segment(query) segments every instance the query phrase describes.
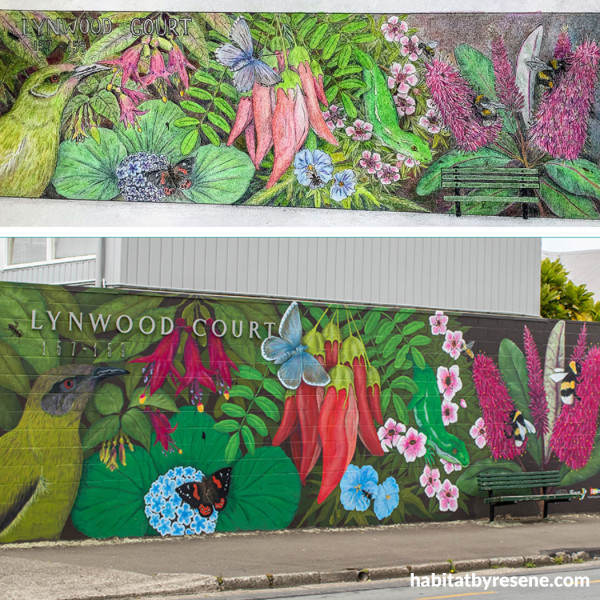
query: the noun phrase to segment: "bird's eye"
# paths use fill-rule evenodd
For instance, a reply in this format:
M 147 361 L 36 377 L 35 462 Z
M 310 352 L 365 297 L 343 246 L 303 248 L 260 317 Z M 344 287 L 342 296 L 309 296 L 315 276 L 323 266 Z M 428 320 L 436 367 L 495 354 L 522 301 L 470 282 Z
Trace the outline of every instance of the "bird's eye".
M 453 448 L 453 454 L 456 455 L 457 453 L 457 449 L 455 448 Z
M 412 145 L 414 146 L 411 146 L 411 150 L 414 151 L 418 150 L 417 149 L 416 145 Z
M 69 390 L 73 388 L 75 384 L 75 383 L 74 379 L 66 379 L 63 383 L 65 389 Z
M 60 80 L 60 78 L 58 74 L 52 74 L 49 79 L 51 83 L 58 83 Z

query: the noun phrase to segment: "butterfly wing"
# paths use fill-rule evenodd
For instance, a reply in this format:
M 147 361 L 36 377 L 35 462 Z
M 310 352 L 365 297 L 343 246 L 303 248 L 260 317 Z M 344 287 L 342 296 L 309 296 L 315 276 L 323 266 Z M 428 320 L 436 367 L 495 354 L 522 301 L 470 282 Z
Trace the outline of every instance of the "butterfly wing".
M 330 384 L 331 378 L 315 357 L 306 352 L 300 354 L 303 363 L 302 378 L 308 385 L 317 386 L 324 386 Z
M 246 21 L 243 17 L 238 17 L 232 26 L 229 35 L 230 40 L 242 50 L 247 56 L 251 57 L 253 54 L 253 43 L 251 33 L 248 25 Z
M 254 70 L 254 76 L 256 81 L 263 86 L 270 87 L 280 83 L 282 80 L 281 76 L 272 68 L 262 61 L 255 58 L 252 62 Z
M 251 90 L 255 82 L 255 62 L 261 62 L 251 59 L 244 64 L 244 66 L 239 67 L 234 71 L 233 78 L 233 84 L 237 91 L 242 92 L 246 92 Z
M 222 510 L 226 505 L 226 499 L 230 486 L 232 467 L 226 467 L 216 472 L 210 477 L 210 481 L 209 483 L 211 492 L 210 495 L 210 501 L 216 510 Z
M 261 346 L 261 353 L 264 359 L 275 362 L 275 364 L 281 364 L 287 360 L 295 348 L 288 342 L 276 336 L 271 336 L 264 340 Z
M 247 54 L 242 50 L 231 44 L 226 43 L 218 47 L 215 51 L 215 56 L 218 62 L 224 66 L 228 67 L 233 70 L 241 69 L 249 65 L 252 61 L 252 56 Z
M 283 386 L 288 389 L 294 390 L 298 388 L 302 379 L 304 362 L 303 359 L 303 353 L 299 353 L 294 355 L 288 360 L 282 364 L 277 373 L 279 379 Z
M 201 503 L 200 486 L 201 482 L 197 481 L 185 483 L 177 487 L 175 491 L 181 498 L 185 502 L 189 505 L 194 509 L 198 509 Z
M 170 180 L 170 176 L 167 170 L 161 169 L 158 170 L 150 171 L 145 174 L 146 179 L 152 184 L 157 187 L 161 188 Z
M 302 329 L 300 313 L 297 302 L 293 302 L 286 311 L 281 321 L 279 329 L 280 336 L 291 344 L 295 348 L 299 346 L 302 338 Z

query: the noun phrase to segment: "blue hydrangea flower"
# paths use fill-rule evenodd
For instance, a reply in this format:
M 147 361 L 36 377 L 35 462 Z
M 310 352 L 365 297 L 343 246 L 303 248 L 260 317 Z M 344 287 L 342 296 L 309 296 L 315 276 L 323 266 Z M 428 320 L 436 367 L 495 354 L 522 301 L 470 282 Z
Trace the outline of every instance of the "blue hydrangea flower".
M 176 536 L 214 532 L 219 513 L 216 509 L 209 518 L 201 517 L 198 511 L 193 509 L 181 499 L 175 490 L 180 485 L 188 482 L 201 481 L 204 476 L 202 472 L 191 467 L 177 467 L 168 471 L 165 475 L 161 475 L 150 487 L 149 492 L 144 496 L 145 506 L 145 512 L 151 526 L 164 536 L 169 535 Z
M 383 483 L 377 486 L 377 490 L 374 502 L 374 512 L 378 519 L 382 519 L 389 516 L 398 505 L 399 503 L 399 486 L 393 477 L 388 477 Z
M 295 173 L 298 181 L 301 185 L 308 186 L 312 189 L 322 188 L 328 182 L 332 179 L 333 171 L 333 163 L 330 155 L 320 150 L 314 150 L 304 149 L 296 154 L 294 161 Z
M 335 173 L 333 177 L 334 179 L 330 192 L 331 198 L 335 201 L 339 202 L 352 195 L 355 191 L 355 175 L 352 169 L 347 169 L 343 171 Z
M 378 475 L 372 466 L 368 465 L 359 468 L 358 466 L 350 464 L 347 469 L 340 483 L 341 493 L 341 501 L 345 509 L 363 511 L 367 510 L 370 504 L 371 500 L 377 492 Z
M 159 202 L 165 200 L 165 195 L 163 189 L 152 184 L 146 176 L 150 171 L 166 170 L 169 164 L 167 157 L 163 155 L 150 154 L 145 152 L 141 152 L 128 156 L 121 161 L 116 169 L 117 183 L 122 196 L 128 201 L 136 201 Z

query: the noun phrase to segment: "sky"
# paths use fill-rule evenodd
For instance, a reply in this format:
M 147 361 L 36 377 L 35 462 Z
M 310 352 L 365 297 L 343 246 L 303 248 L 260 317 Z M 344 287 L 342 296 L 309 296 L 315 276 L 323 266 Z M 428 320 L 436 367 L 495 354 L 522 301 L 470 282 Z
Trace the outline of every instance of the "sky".
M 564 252 L 585 250 L 600 249 L 600 237 L 578 237 L 576 238 L 560 237 L 554 238 L 542 238 L 542 251 L 560 252 Z

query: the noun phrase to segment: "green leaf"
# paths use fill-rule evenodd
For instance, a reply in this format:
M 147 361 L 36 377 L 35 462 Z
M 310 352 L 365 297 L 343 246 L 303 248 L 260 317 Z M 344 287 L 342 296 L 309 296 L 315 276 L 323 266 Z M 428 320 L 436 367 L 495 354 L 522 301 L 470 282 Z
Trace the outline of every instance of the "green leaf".
M 193 83 L 202 83 L 206 85 L 216 86 L 219 83 L 209 72 L 196 70 L 192 75 L 191 79 Z
M 414 321 L 409 323 L 403 327 L 402 332 L 403 336 L 408 336 L 423 328 L 426 325 L 422 322 L 418 321 Z M 418 337 L 423 337 L 422 335 Z
M 554 374 L 556 369 L 564 369 L 565 365 L 565 346 L 566 322 L 561 320 L 556 322 L 549 336 L 545 351 L 543 379 L 548 407 L 548 429 L 543 437 L 544 443 L 544 457 L 546 464 L 549 460 L 552 452 L 551 445 L 551 437 L 554 427 L 557 418 L 563 405 L 560 393 L 560 387 L 555 384 L 550 377 Z
M 392 396 L 392 392 L 391 388 L 387 387 L 388 388 L 384 389 L 381 395 L 381 409 L 384 414 L 390 402 Z
M 332 85 L 334 86 L 329 87 L 325 90 L 327 101 L 331 104 L 336 97 L 338 93 L 339 89 L 337 85 Z
M 364 29 L 369 26 L 368 21 L 357 21 L 359 22 L 354 22 L 344 25 L 341 29 L 341 33 L 352 33 Z
M 118 434 L 120 426 L 120 417 L 117 415 L 111 415 L 101 419 L 90 426 L 86 431 L 82 441 L 82 447 L 84 451 L 91 449 L 103 442 L 111 439 Z
M 495 460 L 491 458 L 486 458 L 475 463 L 466 468 L 456 481 L 457 486 L 461 492 L 470 496 L 477 496 L 481 497 L 489 495 L 487 491 L 480 491 L 477 481 L 477 475 L 480 473 L 515 473 L 522 472 L 522 468 L 517 464 L 511 461 L 505 460 Z
M 393 397 L 392 397 L 395 410 L 398 418 L 401 422 L 406 423 L 409 418 L 408 412 L 404 402 L 397 394 L 393 394 Z
M 252 413 L 248 413 L 246 417 L 247 422 L 262 436 L 266 436 L 268 434 L 268 430 L 265 424 L 260 417 Z
M 309 47 L 314 50 L 318 47 L 326 32 L 328 28 L 328 24 L 324 23 L 317 28 L 311 37 L 309 41 Z
M 187 21 L 186 35 L 178 35 L 177 41 L 183 44 L 191 56 L 200 64 L 205 64 L 209 58 L 209 52 L 207 42 L 203 30 L 193 18 Z
M 217 96 L 214 100 L 214 104 L 231 119 L 234 120 L 236 116 L 236 112 L 227 101 Z
M 366 336 L 371 337 L 377 328 L 378 325 L 381 318 L 381 312 L 377 310 L 371 310 L 365 322 L 364 331 Z
M 285 398 L 285 391 L 281 384 L 277 381 L 273 379 L 266 379 L 263 383 L 263 388 L 272 395 L 278 399 L 283 402 Z
M 268 398 L 264 396 L 259 396 L 255 398 L 255 404 L 264 412 L 266 416 L 276 421 L 279 420 L 279 410 L 277 406 L 273 401 Z
M 578 470 L 571 470 L 565 475 L 561 481 L 560 486 L 570 487 L 580 482 L 588 479 L 596 475 L 600 470 L 600 446 L 598 443 L 598 438 L 596 438 L 596 442 L 588 461 L 584 467 Z
M 15 428 L 18 424 L 21 418 L 23 411 L 20 403 L 15 394 L 6 390 L 0 390 L 0 429 L 2 430 L 9 431 Z M 0 369 L 2 362 L 0 359 Z
M 349 62 L 352 55 L 352 44 L 348 44 L 343 47 L 339 55 L 338 64 L 339 68 L 346 68 Z
M 408 342 L 410 346 L 423 346 L 428 345 L 430 344 L 432 340 L 428 337 L 423 335 L 417 335 L 410 339 Z
M 335 34 L 330 37 L 324 47 L 322 55 L 322 59 L 326 61 L 330 59 L 334 54 L 340 39 L 340 34 Z
M 245 444 L 248 450 L 251 454 L 254 454 L 256 446 L 256 442 L 255 441 L 254 436 L 251 430 L 247 425 L 243 425 L 241 429 L 241 433 Z
M 351 119 L 355 119 L 358 114 L 357 110 L 351 99 L 349 95 L 344 92 L 341 92 L 341 97 L 344 108 L 347 114 Z
M 495 88 L 495 77 L 492 60 L 468 44 L 459 44 L 454 51 L 455 57 L 458 63 L 461 73 L 476 91 L 477 94 L 483 94 L 492 100 L 496 100 L 497 96 Z
M 121 420 L 121 426 L 125 434 L 141 443 L 142 446 L 147 450 L 149 450 L 152 431 L 152 427 L 147 416 L 140 410 L 133 408 L 125 413 Z
M 259 370 L 255 368 L 245 364 L 238 365 L 239 377 L 244 379 L 257 380 L 263 380 L 263 375 Z
M 562 218 L 571 218 L 594 219 L 598 219 L 598 213 L 595 205 L 592 199 L 582 196 L 573 195 L 557 185 L 552 181 L 545 177 L 541 177 L 539 192 L 544 202 L 555 215 Z
M 239 450 L 240 444 L 240 437 L 238 432 L 231 437 L 225 449 L 225 460 L 228 462 L 232 462 Z
M 184 155 L 191 153 L 195 147 L 199 136 L 199 132 L 196 128 L 187 133 L 186 137 L 183 139 L 181 147 L 181 153 Z
M 177 119 L 174 123 L 175 126 L 181 128 L 198 125 L 200 122 L 199 120 L 193 117 L 184 117 L 180 119 Z
M 339 84 L 342 89 L 348 89 L 348 90 L 364 88 L 366 85 L 362 80 L 349 78 L 350 79 L 345 79 Z
M 370 43 L 376 41 L 377 41 L 378 38 L 374 35 L 370 33 L 366 33 L 364 34 L 358 35 L 353 38 L 353 43 L 357 44 L 362 43 Z
M 577 196 L 585 196 L 600 199 L 600 168 L 590 161 L 583 159 L 568 161 L 551 160 L 544 165 L 547 173 L 552 180 L 560 187 L 568 192 Z
M 247 399 L 252 400 L 254 396 L 254 392 L 250 387 L 243 385 L 233 385 L 229 392 L 230 396 L 235 398 L 236 397 L 241 397 Z
M 211 143 L 215 146 L 220 146 L 221 142 L 219 136 L 208 124 L 204 123 L 200 126 L 203 132 Z
M 180 101 L 180 105 L 182 108 L 191 112 L 198 113 L 202 114 L 206 112 L 206 110 L 203 106 L 196 102 L 188 100 Z M 179 122 L 183 119 L 178 119 L 174 122 Z
M 306 37 L 315 26 L 318 20 L 315 16 L 306 20 L 298 32 L 297 37 L 300 42 L 303 42 Z
M 216 126 L 218 127 L 226 133 L 230 133 L 231 129 L 230 126 L 225 119 L 221 116 L 210 111 L 207 115 L 208 120 Z
M 30 389 L 29 379 L 24 371 L 22 361 L 10 346 L 4 342 L 0 340 L 0 386 L 17 393 L 24 397 L 28 396 Z M 0 425 L 3 429 L 9 429 L 7 428 Z M 0 408 L 2 404 L 0 401 Z
M 417 393 L 419 390 L 418 386 L 410 377 L 404 376 L 400 376 L 392 381 L 390 385 L 393 388 L 398 388 L 407 390 L 413 393 Z
M 180 412 L 173 397 L 159 389 L 150 395 L 149 391 L 141 387 L 137 387 L 131 395 L 129 404 L 129 408 L 140 408 L 147 406 L 158 409 L 162 412 Z
M 91 44 L 89 48 L 83 56 L 82 60 L 82 64 L 91 64 L 110 57 L 119 55 L 125 49 L 133 43 L 137 37 L 130 29 L 129 25 L 125 25 L 116 28 L 108 34 L 101 37 Z
M 392 321 L 385 321 L 379 328 L 376 335 L 375 340 L 375 344 L 378 345 L 382 343 L 392 331 L 396 324 Z
M 232 417 L 236 417 L 240 418 L 246 416 L 246 411 L 241 407 L 235 404 L 231 403 L 225 403 L 221 405 L 221 408 L 225 414 Z
M 89 105 L 97 114 L 105 117 L 114 124 L 119 123 L 120 111 L 119 104 L 114 94 L 107 90 L 103 89 L 96 93 L 89 101 Z
M 238 422 L 234 420 L 228 419 L 215 423 L 214 429 L 220 432 L 229 433 L 240 430 L 240 426 Z
M 413 309 L 400 309 L 395 314 L 393 319 L 394 323 L 399 323 L 403 322 L 415 312 L 415 310 Z
M 222 93 L 230 98 L 235 101 L 237 101 L 239 97 L 239 94 L 235 88 L 231 85 L 225 82 L 221 82 L 219 89 Z
M 399 334 L 395 334 L 386 342 L 384 347 L 382 356 L 384 360 L 387 360 L 392 354 L 396 352 L 399 345 L 403 341 L 403 336 Z
M 213 94 L 204 89 L 191 86 L 187 91 L 189 95 L 198 99 L 206 101 L 211 101 L 213 97 Z M 181 105 L 185 108 L 183 101 Z
M 424 357 L 422 353 L 414 347 L 412 347 L 411 350 L 411 355 L 416 366 L 422 369 L 426 366 L 426 362 Z
M 101 135 L 101 142 L 99 146 L 92 138 L 86 138 L 83 142 L 65 141 L 60 144 L 57 166 L 52 181 L 57 192 L 68 199 L 111 200 L 120 194 L 116 173 L 116 169 L 119 164 L 127 155 L 127 150 L 113 130 L 103 128 L 99 128 Z
M 395 359 L 394 364 L 395 368 L 400 368 L 404 363 L 411 348 L 409 345 L 404 345 L 398 352 Z
M 124 403 L 123 394 L 120 388 L 116 385 L 110 383 L 106 383 L 98 388 L 94 391 L 93 399 L 96 407 L 100 414 L 103 415 L 118 414 L 121 410 Z

